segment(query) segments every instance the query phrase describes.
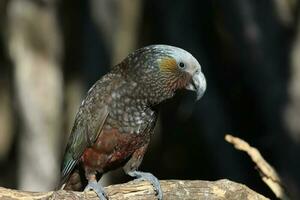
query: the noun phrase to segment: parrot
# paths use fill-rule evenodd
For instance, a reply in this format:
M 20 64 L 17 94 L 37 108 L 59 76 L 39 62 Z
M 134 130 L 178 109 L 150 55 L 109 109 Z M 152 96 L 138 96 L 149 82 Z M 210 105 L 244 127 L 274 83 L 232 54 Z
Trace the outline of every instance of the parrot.
M 158 180 L 153 174 L 138 170 L 153 134 L 158 115 L 158 105 L 168 99 L 172 98 L 178 90 L 187 89 L 195 92 L 197 101 L 201 98 L 206 89 L 206 80 L 199 63 L 194 56 L 187 51 L 181 48 L 168 45 L 159 44 L 155 45 L 150 45 L 136 50 L 128 55 L 123 61 L 111 68 L 111 70 L 96 82 L 89 90 L 86 97 L 82 102 L 76 115 L 74 123 L 66 148 L 62 163 L 60 187 L 66 190 L 82 190 L 84 187 L 82 179 L 84 179 L 86 184 L 84 191 L 94 190 L 101 200 L 106 200 L 108 197 L 104 189 L 99 182 L 102 175 L 109 171 L 122 167 L 125 173 L 136 180 L 149 181 L 152 185 L 159 200 L 163 199 L 162 189 Z

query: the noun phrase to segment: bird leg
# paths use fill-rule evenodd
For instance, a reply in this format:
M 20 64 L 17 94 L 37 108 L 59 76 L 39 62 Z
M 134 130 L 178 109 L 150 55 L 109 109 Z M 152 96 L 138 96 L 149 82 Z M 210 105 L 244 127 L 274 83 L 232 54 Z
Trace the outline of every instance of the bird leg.
M 96 174 L 89 174 L 88 176 L 87 174 L 88 184 L 85 188 L 84 191 L 88 191 L 93 190 L 97 195 L 100 199 L 101 200 L 107 200 L 108 198 L 104 190 L 104 189 L 98 181 L 97 183 Z
M 129 160 L 123 168 L 125 173 L 130 176 L 136 178 L 135 181 L 149 181 L 152 185 L 157 195 L 158 199 L 158 200 L 162 200 L 163 199 L 163 195 L 161 187 L 158 179 L 152 174 L 151 173 L 138 171 L 137 169 L 140 165 L 142 161 L 144 155 L 148 145 L 146 145 L 135 151 Z

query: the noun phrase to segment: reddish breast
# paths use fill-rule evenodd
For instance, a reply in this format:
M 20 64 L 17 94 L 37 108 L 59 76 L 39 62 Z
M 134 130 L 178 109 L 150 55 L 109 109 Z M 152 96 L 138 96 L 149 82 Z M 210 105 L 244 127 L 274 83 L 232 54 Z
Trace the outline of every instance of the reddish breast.
M 95 144 L 91 148 L 87 148 L 84 152 L 82 159 L 84 166 L 90 170 L 97 170 L 100 172 L 106 171 L 117 167 L 123 163 L 133 152 L 147 142 L 143 136 L 134 134 L 126 133 L 121 133 L 116 129 L 104 129 L 100 134 Z

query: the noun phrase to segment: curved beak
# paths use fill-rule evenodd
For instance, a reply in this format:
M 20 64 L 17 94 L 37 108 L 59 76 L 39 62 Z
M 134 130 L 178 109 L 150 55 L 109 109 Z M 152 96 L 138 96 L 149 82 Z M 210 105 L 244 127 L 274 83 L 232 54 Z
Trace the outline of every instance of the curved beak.
M 191 81 L 186 87 L 187 90 L 195 91 L 197 94 L 197 99 L 195 100 L 199 100 L 203 95 L 206 89 L 206 80 L 204 74 L 199 70 L 193 75 Z

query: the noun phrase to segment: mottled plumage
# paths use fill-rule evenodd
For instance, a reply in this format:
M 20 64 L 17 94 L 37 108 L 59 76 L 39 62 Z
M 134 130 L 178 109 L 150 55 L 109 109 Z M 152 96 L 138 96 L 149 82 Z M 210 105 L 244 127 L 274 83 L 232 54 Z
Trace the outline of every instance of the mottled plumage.
M 95 83 L 89 91 L 86 98 L 82 103 L 76 116 L 75 121 L 66 150 L 62 167 L 62 173 L 61 184 L 66 183 L 65 189 L 79 190 L 82 186 L 79 178 L 77 168 L 78 164 L 83 167 L 87 180 L 91 183 L 96 181 L 96 173 L 102 174 L 110 170 L 123 166 L 126 173 L 132 176 L 151 181 L 156 190 L 160 190 L 159 184 L 156 178 L 152 175 L 147 173 L 136 171 L 140 164 L 151 138 L 157 118 L 157 112 L 154 108 L 154 106 L 173 96 L 176 90 L 185 88 L 196 91 L 198 98 L 204 93 L 206 87 L 206 83 L 199 64 L 195 58 L 187 52 L 179 48 L 165 45 L 152 45 L 138 50 L 132 53 L 119 64 L 112 68 L 111 72 L 107 74 Z M 161 191 L 157 191 L 160 199 L 162 197 Z M 105 194 L 100 194 L 100 198 L 105 199 Z M 101 187 L 100 193 L 104 193 Z

